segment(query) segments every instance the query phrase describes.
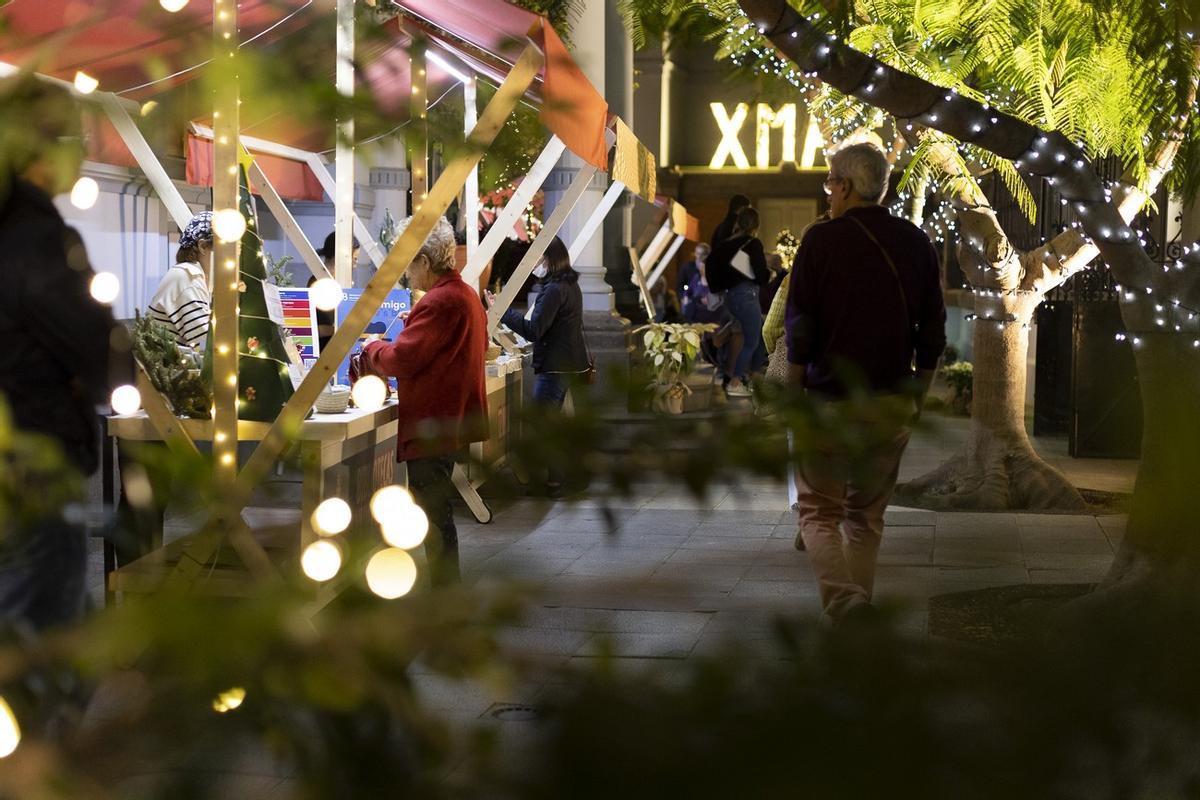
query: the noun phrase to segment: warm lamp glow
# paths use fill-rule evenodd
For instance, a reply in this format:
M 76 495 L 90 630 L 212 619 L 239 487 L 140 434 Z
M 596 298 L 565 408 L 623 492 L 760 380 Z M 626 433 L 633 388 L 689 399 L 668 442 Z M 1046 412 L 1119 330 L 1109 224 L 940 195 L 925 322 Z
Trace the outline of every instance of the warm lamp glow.
M 226 242 L 234 242 L 240 240 L 246 229 L 246 219 L 237 209 L 227 208 L 216 211 L 213 215 L 212 224 L 214 232 L 219 239 Z
M 356 407 L 363 410 L 374 411 L 382 408 L 387 396 L 387 388 L 382 379 L 373 375 L 360 377 L 351 389 L 351 397 Z
M 3 697 L 0 697 L 0 758 L 4 758 L 12 754 L 20 743 L 21 731 L 15 716 L 10 707 Z
M 382 536 L 389 545 L 406 550 L 414 548 L 423 543 L 428 532 L 429 524 L 427 516 L 421 508 L 413 503 L 394 512 L 385 520 L 380 523 Z
M 343 289 L 334 278 L 323 278 L 314 282 L 309 289 L 311 301 L 318 310 L 328 311 L 336 309 L 343 297 Z
M 97 302 L 110 306 L 118 297 L 120 290 L 120 280 L 116 275 L 110 272 L 101 272 L 94 275 L 90 283 L 90 293 Z
M 98 183 L 91 177 L 84 176 L 79 178 L 74 185 L 70 194 L 70 202 L 76 209 L 87 210 L 93 207 L 98 200 L 99 190 Z
M 395 599 L 403 596 L 409 592 L 415 584 L 417 573 L 415 561 L 405 550 L 394 548 L 387 548 L 376 553 L 367 564 L 365 574 L 368 586 L 373 593 L 384 599 Z
M 329 498 L 318 505 L 312 515 L 312 523 L 315 530 L 321 535 L 332 536 L 344 532 L 349 526 L 352 520 L 352 510 L 346 502 L 340 498 Z
M 139 390 L 134 386 L 126 384 L 118 387 L 111 394 L 111 405 L 114 412 L 120 415 L 133 415 L 141 408 L 141 399 Z
M 309 544 L 304 550 L 301 557 L 301 563 L 302 569 L 306 576 L 317 582 L 325 582 L 336 576 L 341 567 L 342 561 L 342 555 L 340 549 L 330 540 L 319 540 Z
M 82 94 L 90 94 L 95 91 L 99 84 L 98 80 L 82 71 L 77 71 L 74 80 L 74 86 L 77 91 Z
M 189 0 L 159 0 L 160 6 L 165 10 L 171 13 L 175 13 L 183 9 L 188 4 Z

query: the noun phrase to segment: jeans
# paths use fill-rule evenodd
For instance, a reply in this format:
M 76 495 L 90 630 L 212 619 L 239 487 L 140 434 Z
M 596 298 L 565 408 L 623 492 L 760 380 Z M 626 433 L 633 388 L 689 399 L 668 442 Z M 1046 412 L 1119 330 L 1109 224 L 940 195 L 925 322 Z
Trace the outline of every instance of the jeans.
M 61 518 L 44 518 L 18 530 L 11 528 L 4 532 L 0 547 L 0 627 L 11 625 L 28 626 L 38 631 L 79 620 L 85 611 L 87 552 L 86 532 L 80 526 L 69 523 Z
M 563 374 L 557 373 L 542 373 L 535 376 L 532 398 L 535 404 L 560 409 L 564 403 L 567 391 L 567 383 Z
M 455 462 L 453 455 L 445 455 L 414 459 L 407 462 L 409 489 L 416 503 L 427 515 L 431 527 L 425 543 L 425 555 L 432 571 L 433 584 L 440 585 L 455 582 L 460 577 L 457 528 L 454 521 L 452 500 L 456 492 L 452 479 Z
M 743 342 L 742 348 L 733 367 L 733 377 L 748 381 L 750 374 L 765 367 L 767 356 L 762 336 L 763 318 L 759 302 L 759 287 L 751 282 L 745 281 L 736 285 L 725 292 L 725 300 L 730 312 L 737 321 L 742 330 Z
M 803 457 L 796 474 L 799 508 L 799 527 L 818 585 L 824 613 L 837 623 L 852 607 L 871 602 L 878 550 L 882 538 L 884 514 L 895 486 L 901 459 L 909 438 L 909 430 L 901 429 L 880 437 L 878 445 L 859 462 L 852 464 L 837 454 L 814 452 Z

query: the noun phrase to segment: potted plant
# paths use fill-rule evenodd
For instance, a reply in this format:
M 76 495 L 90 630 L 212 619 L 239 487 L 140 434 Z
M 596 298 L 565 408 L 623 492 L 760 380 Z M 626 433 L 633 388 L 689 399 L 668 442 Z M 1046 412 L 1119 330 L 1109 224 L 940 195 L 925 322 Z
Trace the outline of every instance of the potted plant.
M 701 338 L 704 333 L 716 329 L 712 324 L 685 324 L 651 323 L 637 329 L 634 333 L 643 333 L 643 344 L 647 361 L 656 379 L 651 385 L 653 410 L 677 415 L 683 412 L 685 397 L 692 391 L 685 381 L 694 369 L 700 350 Z

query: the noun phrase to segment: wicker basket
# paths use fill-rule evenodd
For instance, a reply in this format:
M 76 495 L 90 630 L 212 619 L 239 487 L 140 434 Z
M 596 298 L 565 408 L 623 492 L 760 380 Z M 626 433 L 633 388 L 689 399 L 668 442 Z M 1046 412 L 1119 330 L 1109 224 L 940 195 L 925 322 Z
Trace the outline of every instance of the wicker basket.
M 350 398 L 351 391 L 349 387 L 340 385 L 332 385 L 325 388 L 318 397 L 315 403 L 316 410 L 320 413 L 344 413 L 347 409 Z

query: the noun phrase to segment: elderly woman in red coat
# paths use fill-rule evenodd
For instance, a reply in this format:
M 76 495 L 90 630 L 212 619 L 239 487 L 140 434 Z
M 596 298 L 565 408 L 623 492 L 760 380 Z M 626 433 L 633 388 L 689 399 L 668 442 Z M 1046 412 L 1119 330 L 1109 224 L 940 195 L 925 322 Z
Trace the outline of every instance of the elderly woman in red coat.
M 452 226 L 441 217 L 406 271 L 413 289 L 426 292 L 413 309 L 402 332 L 391 342 L 375 341 L 365 345 L 362 358 L 370 372 L 397 377 L 399 425 L 398 461 L 407 463 L 409 489 L 430 520 L 431 530 L 426 546 L 436 583 L 455 579 L 458 574 L 458 543 L 452 508 L 454 456 L 470 443 L 487 438 L 487 413 L 485 383 L 485 355 L 488 343 L 486 314 L 476 291 L 462 280 L 455 263 L 455 240 Z M 401 234 L 410 222 L 410 217 L 399 224 Z

